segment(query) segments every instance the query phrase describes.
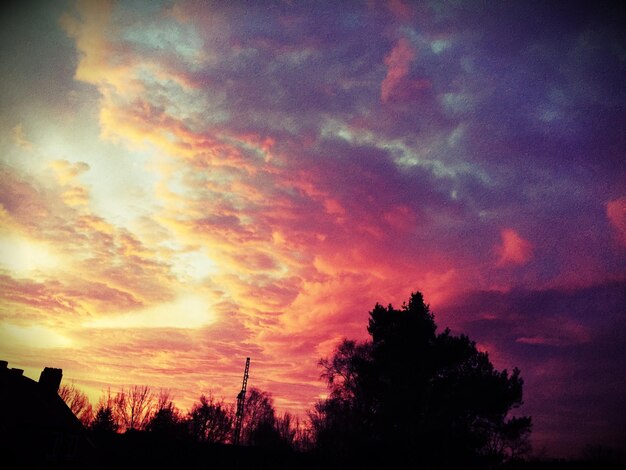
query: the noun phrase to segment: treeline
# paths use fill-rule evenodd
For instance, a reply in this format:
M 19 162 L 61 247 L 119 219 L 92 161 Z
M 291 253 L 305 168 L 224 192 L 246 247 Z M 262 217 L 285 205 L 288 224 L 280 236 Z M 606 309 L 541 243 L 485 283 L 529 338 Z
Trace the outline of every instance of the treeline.
M 289 413 L 276 414 L 271 395 L 255 388 L 250 389 L 246 398 L 241 444 L 249 448 L 304 450 L 324 468 L 352 467 L 356 465 L 385 465 L 391 457 L 403 465 L 419 464 L 425 468 L 492 468 L 505 462 L 519 460 L 530 451 L 531 417 L 513 415 L 512 411 L 521 405 L 523 381 L 517 369 L 498 371 L 492 365 L 486 352 L 480 351 L 466 335 L 455 336 L 447 329 L 438 334 L 433 315 L 419 291 L 399 308 L 377 304 L 369 314 L 368 330 L 371 340 L 361 342 L 345 339 L 337 347 L 331 357 L 320 360 L 321 374 L 329 389 L 328 397 L 316 403 L 303 423 Z M 70 385 L 61 388 L 61 394 L 74 412 L 88 428 L 97 433 L 119 433 L 135 430 L 205 443 L 231 444 L 235 410 L 234 405 L 209 395 L 202 395 L 189 411 L 183 412 L 176 407 L 167 391 L 154 394 L 147 386 L 136 386 L 102 397 L 95 410 L 91 409 L 85 395 Z
M 129 431 L 143 431 L 177 439 L 191 439 L 201 443 L 226 444 L 232 443 L 235 417 L 235 405 L 227 402 L 222 398 L 218 399 L 210 393 L 201 395 L 196 403 L 188 410 L 184 412 L 176 406 L 169 390 L 160 390 L 156 393 L 148 386 L 134 386 L 122 389 L 114 393 L 109 390 L 102 396 L 94 409 L 85 393 L 72 384 L 63 384 L 59 390 L 59 395 L 87 429 L 97 434 L 116 433 L 125 433 Z M 307 450 L 311 448 L 310 430 L 298 417 L 288 412 L 276 413 L 271 394 L 254 387 L 248 390 L 245 401 L 245 410 L 240 439 L 241 445 L 279 449 Z

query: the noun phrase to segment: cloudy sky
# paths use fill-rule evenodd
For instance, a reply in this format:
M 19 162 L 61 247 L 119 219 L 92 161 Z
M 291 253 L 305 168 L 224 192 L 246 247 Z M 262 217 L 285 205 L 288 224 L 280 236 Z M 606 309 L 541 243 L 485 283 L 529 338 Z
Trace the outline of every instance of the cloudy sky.
M 623 6 L 593 2 L 351 1 L 198 2 L 21 2 L 0 8 L 0 356 L 36 379 L 43 366 L 63 367 L 64 375 L 96 400 L 104 388 L 136 384 L 170 388 L 183 410 L 206 391 L 235 400 L 247 355 L 251 357 L 250 384 L 273 393 L 278 409 L 304 413 L 325 391 L 316 363 L 343 337 L 365 339 L 368 311 L 377 303 L 400 305 L 415 290 L 423 291 L 440 327 L 469 334 L 500 369 L 519 367 L 525 380 L 525 404 L 519 411 L 534 418 L 534 449 L 553 455 L 571 455 L 587 444 L 619 445 L 624 440 L 626 383 L 626 55 Z

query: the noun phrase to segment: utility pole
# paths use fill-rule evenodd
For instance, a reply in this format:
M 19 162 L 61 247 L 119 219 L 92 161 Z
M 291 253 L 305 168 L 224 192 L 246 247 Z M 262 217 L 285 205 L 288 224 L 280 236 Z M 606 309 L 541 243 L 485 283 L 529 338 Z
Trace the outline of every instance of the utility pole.
M 242 424 L 244 413 L 245 398 L 248 378 L 249 372 L 250 358 L 247 356 L 246 361 L 245 368 L 243 377 L 242 388 L 237 397 L 237 408 L 235 418 L 235 424 L 233 438 L 233 445 L 239 445 Z

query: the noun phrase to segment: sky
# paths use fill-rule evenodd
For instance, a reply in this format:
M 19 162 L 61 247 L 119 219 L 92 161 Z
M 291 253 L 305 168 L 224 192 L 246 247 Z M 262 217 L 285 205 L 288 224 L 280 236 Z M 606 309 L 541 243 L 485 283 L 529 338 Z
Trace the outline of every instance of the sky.
M 0 357 L 36 380 L 43 366 L 62 367 L 65 380 L 86 391 L 95 403 L 104 390 L 137 385 L 170 389 L 183 410 L 208 391 L 233 401 L 239 391 L 246 357 L 251 357 L 249 385 L 271 392 L 278 410 L 303 414 L 326 392 L 317 363 L 343 338 L 366 339 L 367 314 L 377 302 L 399 306 L 415 291 L 422 291 L 439 327 L 469 335 L 500 370 L 518 367 L 524 380 L 524 405 L 515 412 L 533 416 L 533 447 L 539 455 L 574 456 L 588 444 L 624 446 L 626 380 L 626 44 L 623 7 L 618 2 L 300 1 L 192 1 L 6 2 L 0 18 Z

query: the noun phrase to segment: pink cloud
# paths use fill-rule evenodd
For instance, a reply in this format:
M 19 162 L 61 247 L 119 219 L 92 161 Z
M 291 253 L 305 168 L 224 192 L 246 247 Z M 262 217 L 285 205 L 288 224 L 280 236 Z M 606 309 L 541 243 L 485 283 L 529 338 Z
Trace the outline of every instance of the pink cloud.
M 507 228 L 501 231 L 501 243 L 496 249 L 499 257 L 498 261 L 498 265 L 514 264 L 521 265 L 526 263 L 532 258 L 533 252 L 533 248 L 530 242 L 521 237 L 516 231 Z
M 606 204 L 606 210 L 607 216 L 616 231 L 618 239 L 623 245 L 626 245 L 626 196 L 610 201 Z
M 74 321 L 76 317 L 86 315 L 85 304 L 94 307 L 97 312 L 109 309 L 126 310 L 141 306 L 140 302 L 129 293 L 101 283 L 87 281 L 67 276 L 62 280 L 39 282 L 27 280 L 17 280 L 5 275 L 0 275 L 1 301 L 6 305 L 11 305 L 22 311 L 26 310 L 36 312 L 40 319 L 59 314 L 71 314 L 68 321 Z M 23 314 L 16 313 L 14 317 L 19 320 L 23 319 Z
M 396 101 L 404 101 L 409 100 L 415 97 L 416 93 L 431 87 L 430 81 L 426 79 L 413 79 L 409 78 L 410 66 L 416 56 L 416 52 L 410 42 L 405 38 L 400 38 L 389 54 L 385 57 L 384 62 L 387 67 L 387 74 L 381 85 L 381 102 L 384 104 Z
M 411 20 L 414 14 L 412 7 L 406 2 L 402 0 L 390 0 L 388 4 L 388 8 L 393 14 L 396 18 L 402 21 L 407 21 Z
M 387 67 L 387 74 L 381 85 L 381 102 L 387 103 L 396 89 L 407 76 L 409 72 L 409 68 L 410 64 L 415 57 L 415 51 L 407 39 L 401 38 L 397 43 L 389 54 L 385 58 L 385 64 Z
M 406 232 L 415 228 L 417 224 L 417 218 L 413 210 L 405 205 L 401 205 L 393 208 L 386 213 L 385 212 L 384 218 L 387 223 L 395 229 L 401 232 Z

